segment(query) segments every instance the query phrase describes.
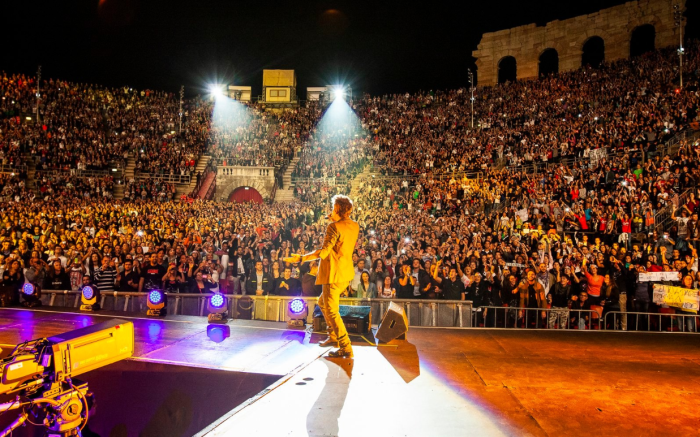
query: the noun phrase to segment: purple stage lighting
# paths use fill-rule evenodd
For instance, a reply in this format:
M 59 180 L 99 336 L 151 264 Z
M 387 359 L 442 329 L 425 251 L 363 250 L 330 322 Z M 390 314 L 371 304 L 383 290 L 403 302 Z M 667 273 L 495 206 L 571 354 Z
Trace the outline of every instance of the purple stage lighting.
M 82 288 L 82 292 L 83 296 L 86 300 L 89 300 L 93 298 L 95 294 L 94 290 L 93 288 L 89 286 L 86 286 Z
M 300 314 L 305 310 L 306 304 L 304 300 L 302 299 L 292 299 L 289 304 L 289 308 L 292 314 L 296 314 L 294 315 Z
M 163 300 L 163 292 L 159 290 L 153 290 L 149 292 L 148 299 L 152 304 L 156 305 L 162 302 Z
M 35 290 L 35 288 L 33 284 L 29 283 L 25 283 L 22 288 L 22 291 L 25 295 L 30 296 L 34 294 Z
M 223 306 L 225 302 L 225 301 L 224 297 L 220 294 L 217 293 L 212 296 L 211 296 L 210 300 L 211 306 L 215 308 L 219 308 Z

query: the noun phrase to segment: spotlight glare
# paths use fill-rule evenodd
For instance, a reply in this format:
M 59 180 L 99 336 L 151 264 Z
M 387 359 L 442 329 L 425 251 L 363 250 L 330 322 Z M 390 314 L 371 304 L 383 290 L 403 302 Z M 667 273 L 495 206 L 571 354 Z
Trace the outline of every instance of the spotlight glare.
M 218 84 L 213 84 L 208 87 L 212 96 L 216 99 L 218 99 L 224 96 L 224 91 L 223 93 L 222 85 Z
M 344 99 L 346 95 L 346 93 L 344 87 L 340 85 L 338 85 L 333 87 L 331 95 L 333 100 L 340 99 Z

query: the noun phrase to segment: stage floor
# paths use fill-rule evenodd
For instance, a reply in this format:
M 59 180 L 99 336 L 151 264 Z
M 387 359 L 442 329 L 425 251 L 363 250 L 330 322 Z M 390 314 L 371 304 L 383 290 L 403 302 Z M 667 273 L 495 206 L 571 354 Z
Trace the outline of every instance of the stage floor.
M 389 436 L 594 435 L 696 435 L 700 422 L 694 407 L 700 403 L 700 337 L 688 334 L 523 331 L 468 329 L 410 328 L 407 341 L 375 347 L 357 336 L 354 340 L 355 360 L 331 360 L 319 356 L 326 351 L 315 344 L 321 336 L 286 330 L 284 324 L 238 320 L 231 323 L 231 336 L 220 343 L 209 341 L 202 318 L 178 318 L 172 320 L 130 319 L 136 325 L 137 345 L 136 360 L 167 364 L 208 367 L 222 370 L 279 375 L 278 380 L 254 397 L 236 407 L 199 434 L 209 436 L 344 436 L 375 435 Z M 0 309 L 0 343 L 8 344 L 54 334 L 105 319 L 97 316 L 39 311 Z

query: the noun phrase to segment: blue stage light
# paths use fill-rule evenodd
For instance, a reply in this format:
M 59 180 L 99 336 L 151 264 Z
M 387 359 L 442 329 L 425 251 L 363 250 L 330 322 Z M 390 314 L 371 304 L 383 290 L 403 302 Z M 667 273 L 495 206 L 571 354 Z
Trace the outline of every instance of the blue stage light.
M 308 315 L 308 307 L 304 299 L 298 298 L 294 298 L 289 301 L 287 311 L 287 323 L 289 328 L 298 328 L 302 329 L 305 328 L 306 322 Z
M 85 286 L 82 288 L 82 292 L 83 296 L 86 300 L 90 300 L 94 297 L 95 293 L 93 288 L 89 286 Z
M 302 299 L 292 299 L 289 304 L 289 307 L 292 314 L 301 314 L 304 310 L 306 306 L 305 301 Z
M 156 305 L 162 302 L 163 298 L 163 292 L 159 290 L 151 290 L 148 296 L 148 300 L 153 304 Z
M 224 297 L 221 294 L 217 293 L 210 297 L 211 305 L 216 308 L 219 308 L 223 306 L 225 301 Z
M 33 295 L 36 289 L 35 288 L 33 284 L 29 283 L 25 283 L 22 288 L 22 291 L 25 295 L 29 296 Z

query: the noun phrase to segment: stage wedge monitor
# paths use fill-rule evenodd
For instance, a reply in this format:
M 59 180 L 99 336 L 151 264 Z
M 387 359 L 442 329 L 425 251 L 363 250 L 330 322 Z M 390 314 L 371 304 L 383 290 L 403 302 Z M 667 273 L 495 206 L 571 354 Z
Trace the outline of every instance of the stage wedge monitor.
M 379 325 L 375 338 L 385 343 L 398 338 L 401 339 L 405 339 L 405 335 L 408 329 L 408 321 L 402 305 L 391 302 Z

